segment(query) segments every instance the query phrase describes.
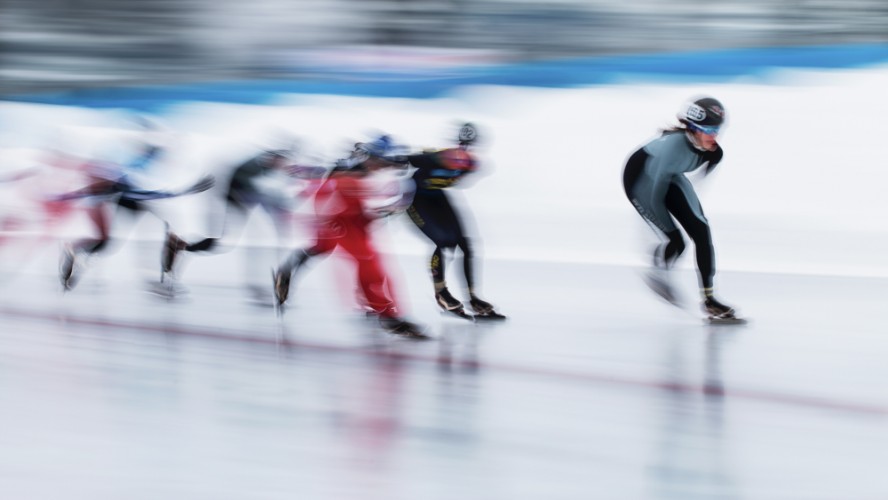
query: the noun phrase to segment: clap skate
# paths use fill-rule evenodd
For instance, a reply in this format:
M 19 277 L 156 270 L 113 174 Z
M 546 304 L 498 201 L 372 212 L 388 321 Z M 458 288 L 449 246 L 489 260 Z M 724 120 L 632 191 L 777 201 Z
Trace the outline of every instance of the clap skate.
M 83 264 L 80 257 L 78 257 L 77 252 L 72 246 L 68 245 L 63 247 L 60 262 L 60 280 L 64 291 L 71 291 L 76 285 L 80 277 Z
M 416 340 L 427 340 L 431 338 L 424 333 L 422 328 L 420 326 L 401 318 L 386 316 L 379 316 L 379 323 L 381 327 L 390 333 L 399 335 Z
M 469 320 L 474 320 L 473 316 L 467 313 L 462 303 L 453 296 L 446 287 L 445 287 L 435 293 L 435 299 L 443 311 L 453 314 L 461 318 Z
M 495 310 L 493 305 L 474 296 L 472 296 L 469 302 L 470 306 L 475 314 L 474 316 L 476 320 L 505 320 L 507 317 L 499 313 Z
M 737 317 L 733 308 L 719 302 L 711 296 L 705 298 L 702 304 L 702 308 L 707 317 L 704 321 L 709 324 L 744 324 L 747 322 L 745 319 Z
M 170 231 L 169 224 L 165 224 L 165 240 L 162 253 L 162 273 L 172 273 L 178 252 L 186 248 L 186 242 Z
M 284 306 L 288 298 L 290 288 L 291 274 L 289 270 L 280 269 L 272 270 L 273 287 L 275 299 L 274 302 L 276 312 L 280 317 L 284 312 Z

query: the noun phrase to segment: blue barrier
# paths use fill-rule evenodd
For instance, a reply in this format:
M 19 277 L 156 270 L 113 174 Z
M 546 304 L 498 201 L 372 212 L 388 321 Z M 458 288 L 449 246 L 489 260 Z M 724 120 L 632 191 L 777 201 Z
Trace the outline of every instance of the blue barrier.
M 110 107 L 154 111 L 178 102 L 203 101 L 251 104 L 266 104 L 283 94 L 325 94 L 382 97 L 432 98 L 466 85 L 495 85 L 563 88 L 632 81 L 725 81 L 741 76 L 760 75 L 777 68 L 817 68 L 826 69 L 863 67 L 888 63 L 888 43 L 792 47 L 779 47 L 656 54 L 571 58 L 509 64 L 449 68 L 443 74 L 415 73 L 329 72 L 306 79 L 243 80 L 111 88 L 87 88 L 53 93 L 11 96 L 5 99 L 12 101 L 91 107 Z

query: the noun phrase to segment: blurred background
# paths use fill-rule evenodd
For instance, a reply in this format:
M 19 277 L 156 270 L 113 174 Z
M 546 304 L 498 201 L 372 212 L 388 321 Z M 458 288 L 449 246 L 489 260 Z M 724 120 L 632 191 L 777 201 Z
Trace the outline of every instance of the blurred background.
M 76 88 L 83 86 L 196 81 L 225 78 L 342 76 L 347 69 L 430 71 L 502 61 L 524 61 L 554 58 L 778 46 L 878 42 L 888 40 L 888 3 L 880 0 L 823 1 L 819 0 L 677 1 L 643 0 L 628 2 L 602 0 L 531 2 L 512 0 L 258 0 L 251 2 L 200 0 L 145 0 L 122 2 L 110 0 L 3 0 L 0 18 L 0 94 Z

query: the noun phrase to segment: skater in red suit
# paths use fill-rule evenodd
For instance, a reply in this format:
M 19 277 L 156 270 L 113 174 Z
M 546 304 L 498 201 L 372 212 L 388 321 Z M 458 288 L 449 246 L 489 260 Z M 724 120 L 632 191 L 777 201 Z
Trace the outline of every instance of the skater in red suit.
M 391 157 L 392 150 L 390 140 L 386 135 L 374 141 L 360 144 L 350 158 L 339 162 L 315 195 L 315 209 L 318 225 L 315 243 L 308 248 L 294 251 L 274 273 L 274 290 L 278 306 L 282 307 L 288 298 L 291 278 L 308 259 L 316 256 L 329 254 L 338 247 L 344 250 L 357 264 L 359 287 L 368 308 L 377 315 L 381 326 L 390 332 L 413 337 L 424 337 L 420 327 L 402 318 L 391 290 L 391 282 L 384 270 L 379 256 L 370 238 L 371 224 L 379 216 L 406 208 L 410 201 L 409 195 L 386 207 L 376 208 L 374 213 L 369 213 L 368 201 L 377 194 L 367 180 L 368 176 L 382 169 L 396 167 L 405 160 Z

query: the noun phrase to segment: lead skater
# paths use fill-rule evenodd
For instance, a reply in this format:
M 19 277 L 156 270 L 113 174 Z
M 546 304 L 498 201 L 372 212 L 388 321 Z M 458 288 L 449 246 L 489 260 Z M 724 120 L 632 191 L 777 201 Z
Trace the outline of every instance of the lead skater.
M 713 320 L 735 320 L 735 309 L 715 299 L 714 292 L 715 258 L 709 223 L 691 183 L 685 174 L 705 166 L 704 174 L 710 174 L 723 158 L 723 151 L 717 141 L 718 135 L 725 120 L 725 109 L 719 101 L 710 96 L 694 100 L 679 116 L 679 125 L 664 131 L 661 136 L 649 142 L 631 154 L 626 163 L 623 174 L 623 184 L 627 196 L 640 215 L 647 221 L 663 241 L 654 251 L 652 269 L 646 277 L 647 284 L 665 299 L 674 304 L 679 302 L 669 281 L 668 272 L 685 249 L 685 242 L 675 222 L 679 223 L 694 243 L 704 312 Z

